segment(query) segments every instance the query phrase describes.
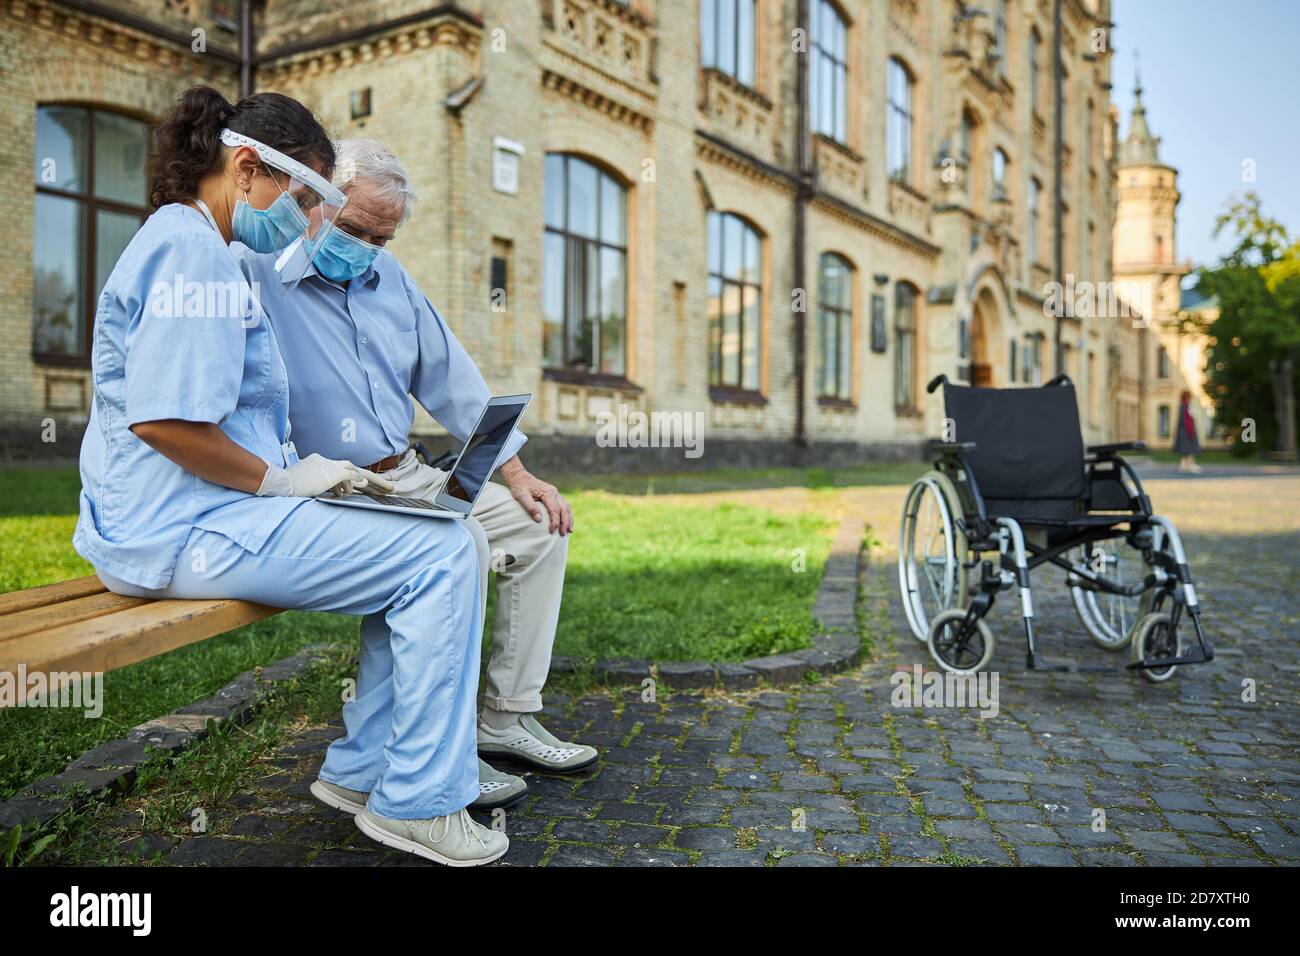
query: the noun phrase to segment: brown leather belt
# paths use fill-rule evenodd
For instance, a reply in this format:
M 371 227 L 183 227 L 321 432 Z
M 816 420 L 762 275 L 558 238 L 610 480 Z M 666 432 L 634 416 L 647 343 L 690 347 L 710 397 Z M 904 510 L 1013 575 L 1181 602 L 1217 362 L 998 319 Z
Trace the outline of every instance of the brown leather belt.
M 377 473 L 381 473 L 389 471 L 396 467 L 404 456 L 406 452 L 402 452 L 379 460 L 371 464 L 364 466 L 365 470 Z

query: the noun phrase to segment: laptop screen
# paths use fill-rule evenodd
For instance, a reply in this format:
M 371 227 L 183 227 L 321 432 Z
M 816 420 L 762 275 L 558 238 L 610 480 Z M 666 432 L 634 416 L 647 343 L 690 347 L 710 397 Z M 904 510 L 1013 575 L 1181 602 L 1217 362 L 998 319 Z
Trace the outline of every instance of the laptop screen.
M 458 501 L 467 505 L 473 503 L 497 466 L 498 459 L 524 411 L 530 396 L 525 395 L 491 399 L 485 409 L 473 433 L 468 439 L 438 497 Z

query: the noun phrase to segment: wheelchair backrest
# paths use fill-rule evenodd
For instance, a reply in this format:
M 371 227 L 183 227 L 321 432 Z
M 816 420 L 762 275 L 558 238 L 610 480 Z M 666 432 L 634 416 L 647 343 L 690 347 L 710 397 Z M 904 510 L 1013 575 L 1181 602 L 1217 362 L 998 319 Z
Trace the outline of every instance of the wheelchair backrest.
M 975 450 L 964 455 L 991 513 L 1064 517 L 1073 510 L 1086 491 L 1083 442 L 1074 387 L 1069 382 L 1034 388 L 1001 389 L 944 385 L 945 414 L 953 421 L 954 434 L 944 436 L 947 440 L 976 443 Z

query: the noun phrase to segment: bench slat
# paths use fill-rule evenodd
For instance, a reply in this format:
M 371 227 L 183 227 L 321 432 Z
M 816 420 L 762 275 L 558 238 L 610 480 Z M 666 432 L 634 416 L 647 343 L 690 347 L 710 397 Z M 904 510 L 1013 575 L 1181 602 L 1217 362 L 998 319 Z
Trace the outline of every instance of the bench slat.
M 25 664 L 28 671 L 106 671 L 129 665 L 279 613 L 279 609 L 249 602 L 230 600 L 203 601 L 160 600 L 150 601 L 110 614 L 60 626 L 0 642 L 0 671 L 16 672 L 19 664 Z
M 116 613 L 147 603 L 147 599 L 123 596 L 107 591 L 42 607 L 37 607 L 0 617 L 0 643 L 28 634 Z
M 106 588 L 96 575 L 89 576 L 30 589 L 0 594 L 0 617 L 32 609 L 105 592 Z

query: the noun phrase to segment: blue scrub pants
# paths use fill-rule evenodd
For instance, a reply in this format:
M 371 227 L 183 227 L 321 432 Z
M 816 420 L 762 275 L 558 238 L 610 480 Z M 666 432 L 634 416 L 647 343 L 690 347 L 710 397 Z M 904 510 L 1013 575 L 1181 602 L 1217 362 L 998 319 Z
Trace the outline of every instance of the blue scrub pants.
M 392 819 L 424 819 L 449 814 L 469 805 L 478 795 L 476 700 L 483 621 L 479 558 L 475 539 L 462 522 L 346 508 L 309 500 L 289 514 L 255 555 L 220 534 L 195 527 L 181 553 L 170 586 L 157 590 L 139 588 L 101 572 L 100 577 L 112 591 L 135 596 L 192 599 L 243 599 L 286 609 L 327 611 L 364 617 L 357 698 L 342 708 L 347 735 L 331 745 L 319 777 L 329 783 L 370 793 L 367 805 L 372 812 Z

